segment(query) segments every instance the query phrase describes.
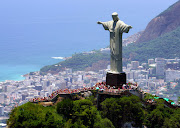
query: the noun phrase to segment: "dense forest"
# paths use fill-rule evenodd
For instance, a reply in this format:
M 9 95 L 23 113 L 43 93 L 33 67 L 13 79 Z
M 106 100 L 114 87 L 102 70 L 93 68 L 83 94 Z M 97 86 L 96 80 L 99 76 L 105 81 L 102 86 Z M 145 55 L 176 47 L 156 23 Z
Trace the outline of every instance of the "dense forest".
M 108 98 L 104 100 L 104 101 L 100 103 L 100 109 L 97 109 L 96 104 L 96 99 L 92 96 L 85 99 L 75 100 L 68 99 L 64 99 L 60 102 L 56 103 L 54 106 L 44 107 L 39 104 L 34 104 L 29 102 L 13 109 L 10 115 L 10 117 L 7 123 L 10 128 L 33 128 L 31 127 L 38 128 L 42 127 L 45 128 L 103 128 L 119 128 L 125 125 L 129 124 L 135 127 L 139 127 L 146 126 L 149 128 L 180 128 L 180 109 L 173 109 L 166 107 L 161 99 L 156 100 L 156 105 L 150 105 L 144 106 L 139 98 L 135 96 L 124 96 L 120 98 Z M 144 98 L 147 99 L 148 97 Z

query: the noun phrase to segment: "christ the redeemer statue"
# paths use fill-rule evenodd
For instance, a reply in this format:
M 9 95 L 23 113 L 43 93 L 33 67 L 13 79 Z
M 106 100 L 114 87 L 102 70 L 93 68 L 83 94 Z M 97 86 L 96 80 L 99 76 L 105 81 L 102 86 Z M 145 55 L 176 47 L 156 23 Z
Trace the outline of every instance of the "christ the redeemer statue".
M 126 24 L 122 21 L 119 20 L 118 15 L 115 11 L 112 15 L 113 20 L 105 22 L 101 22 L 99 21 L 96 23 L 101 24 L 102 24 L 105 30 L 108 30 L 110 33 L 110 43 L 111 61 L 110 70 L 111 71 L 107 72 L 106 79 L 106 84 L 108 85 L 122 88 L 122 85 L 125 84 L 126 84 L 126 75 L 122 70 L 122 34 L 124 33 L 128 33 L 132 26 Z
M 113 14 L 112 12 L 112 16 L 113 20 L 105 22 L 101 22 L 99 21 L 96 23 L 101 24 L 102 24 L 105 30 L 108 30 L 110 33 L 110 45 L 111 57 L 111 61 L 110 72 L 113 73 L 119 73 L 123 72 L 122 69 L 122 34 L 125 32 L 126 33 L 130 32 L 128 31 L 133 27 L 131 26 L 126 24 L 122 21 L 119 20 L 118 15 L 115 11 Z

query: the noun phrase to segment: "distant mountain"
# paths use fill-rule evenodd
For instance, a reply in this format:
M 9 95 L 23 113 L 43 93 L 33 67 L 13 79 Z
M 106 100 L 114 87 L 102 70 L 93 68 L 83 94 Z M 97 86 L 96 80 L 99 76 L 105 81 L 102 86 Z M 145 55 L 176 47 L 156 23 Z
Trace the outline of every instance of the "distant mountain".
M 180 8 L 180 1 L 178 1 L 156 17 L 152 20 L 149 23 L 146 28 L 142 33 L 135 43 L 128 45 L 129 46 L 123 48 L 123 54 L 125 62 L 136 60 L 142 62 L 147 62 L 147 59 L 160 57 L 165 58 L 171 58 L 180 57 Z
M 177 2 L 171 6 L 166 10 L 150 21 L 145 30 L 141 35 L 139 39 L 136 41 L 137 43 L 150 41 L 151 40 L 155 39 L 160 36 L 166 33 L 171 32 L 171 31 L 176 29 L 179 25 L 180 27 L 180 1 Z
M 142 62 L 147 62 L 148 59 L 153 58 L 161 57 L 162 58 L 172 58 L 179 57 L 180 59 L 180 25 L 178 28 L 170 32 L 166 33 L 159 37 L 150 41 L 139 43 L 135 43 L 131 44 L 126 47 L 123 48 L 123 56 L 125 61 L 123 62 L 126 62 L 130 61 L 135 60 Z

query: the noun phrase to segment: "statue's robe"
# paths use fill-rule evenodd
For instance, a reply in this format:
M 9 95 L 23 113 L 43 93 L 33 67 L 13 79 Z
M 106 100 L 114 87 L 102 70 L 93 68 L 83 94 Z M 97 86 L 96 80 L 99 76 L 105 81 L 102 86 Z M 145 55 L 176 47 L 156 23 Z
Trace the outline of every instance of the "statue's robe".
M 111 59 L 111 69 L 110 67 L 111 72 L 116 73 L 121 73 L 122 71 L 122 34 L 125 33 L 123 32 L 128 33 L 130 28 L 132 27 L 126 24 L 122 21 L 118 20 L 119 21 L 115 21 L 111 20 L 113 21 L 103 22 L 102 23 L 102 24 L 105 30 L 108 30 L 110 33 L 110 43 Z

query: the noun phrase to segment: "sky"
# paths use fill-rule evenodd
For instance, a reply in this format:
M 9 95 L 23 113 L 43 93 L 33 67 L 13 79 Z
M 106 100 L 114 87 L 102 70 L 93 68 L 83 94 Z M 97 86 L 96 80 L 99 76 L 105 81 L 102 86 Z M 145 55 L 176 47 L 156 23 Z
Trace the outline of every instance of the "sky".
M 5 49 L 14 50 L 17 45 L 22 45 L 23 41 L 25 43 L 24 47 L 27 48 L 30 46 L 35 48 L 38 43 L 46 50 L 50 45 L 54 45 L 57 49 L 57 43 L 63 44 L 62 47 L 66 45 L 80 45 L 77 43 L 81 42 L 82 46 L 93 48 L 89 45 L 96 42 L 97 48 L 107 46 L 108 44 L 109 33 L 101 27 L 103 26 L 97 25 L 97 21 L 107 21 L 112 20 L 111 14 L 114 12 L 118 12 L 120 20 L 124 21 L 127 24 L 132 26 L 133 28 L 128 34 L 124 34 L 123 39 L 137 32 L 144 30 L 148 22 L 171 5 L 179 0 L 152 0 L 148 1 L 142 0 L 80 0 L 26 0 L 0 0 L 0 43 L 1 47 Z M 21 42 L 21 44 L 17 43 Z
M 6 54 L 6 51 L 10 53 L 15 54 L 19 49 L 19 52 L 23 48 L 28 50 L 31 49 L 38 51 L 37 47 L 42 49 L 39 51 L 47 51 L 51 47 L 52 52 L 59 47 L 63 47 L 65 51 L 72 50 L 72 46 L 80 46 L 73 49 L 73 52 L 79 52 L 81 47 L 85 50 L 89 50 L 101 48 L 109 45 L 109 33 L 102 28 L 102 25 L 98 25 L 96 21 L 107 21 L 112 20 L 111 14 L 116 11 L 119 15 L 119 18 L 127 24 L 133 27 L 128 34 L 123 34 L 123 39 L 131 35 L 140 31 L 144 30 L 147 24 L 155 17 L 160 13 L 166 9 L 171 5 L 179 0 L 152 0 L 148 1 L 142 0 L 79 0 L 23 0 L 0 0 L 0 52 L 3 49 L 8 49 L 1 54 Z M 67 49 L 69 45 L 71 45 L 71 49 Z M 37 54 L 35 51 L 32 52 Z M 56 56 L 55 54 L 52 55 Z
M 142 0 L 87 0 L 49 0 L 0 0 L 0 18 L 1 16 L 0 25 L 7 24 L 15 25 L 18 24 L 46 24 L 61 23 L 59 24 L 69 23 L 70 26 L 74 23 L 92 24 L 99 20 L 104 21 L 111 20 L 111 16 L 112 12 L 118 12 L 120 19 L 133 26 L 135 32 L 143 29 L 152 18 L 156 16 L 161 12 L 177 1 L 178 0 L 149 0 L 151 1 Z M 81 29 L 83 28 L 78 28 Z

